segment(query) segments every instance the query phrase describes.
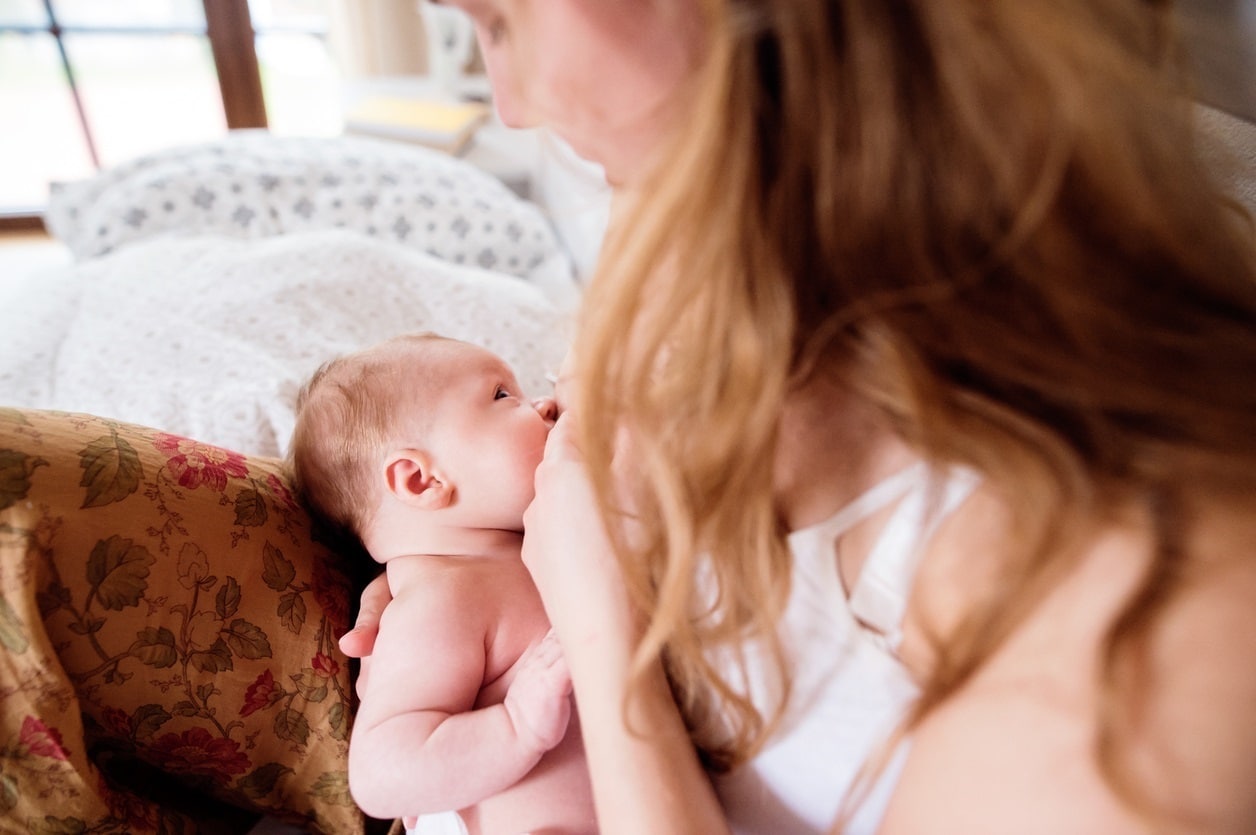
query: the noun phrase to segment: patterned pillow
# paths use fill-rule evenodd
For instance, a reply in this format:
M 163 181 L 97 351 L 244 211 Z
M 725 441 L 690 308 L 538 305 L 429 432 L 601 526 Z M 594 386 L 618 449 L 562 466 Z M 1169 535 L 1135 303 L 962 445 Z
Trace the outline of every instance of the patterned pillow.
M 572 265 L 540 208 L 516 196 L 503 183 L 469 163 L 432 149 L 364 137 L 276 137 L 264 131 L 237 131 L 218 141 L 156 152 L 108 169 L 87 180 L 54 185 L 45 218 L 48 227 L 79 259 L 107 253 L 127 243 L 157 236 L 184 236 L 210 233 L 242 238 L 259 238 L 300 231 L 344 228 L 391 241 L 445 260 L 537 281 L 574 283 Z
M 278 460 L 246 456 L 161 432 L 80 414 L 0 408 L 0 712 L 0 814 L 7 832 L 154 832 L 241 831 L 261 812 L 320 833 L 363 833 L 366 822 L 347 792 L 346 755 L 354 702 L 348 663 L 334 641 L 347 627 L 354 592 L 347 570 L 367 565 L 366 557 L 347 559 L 316 540 Z

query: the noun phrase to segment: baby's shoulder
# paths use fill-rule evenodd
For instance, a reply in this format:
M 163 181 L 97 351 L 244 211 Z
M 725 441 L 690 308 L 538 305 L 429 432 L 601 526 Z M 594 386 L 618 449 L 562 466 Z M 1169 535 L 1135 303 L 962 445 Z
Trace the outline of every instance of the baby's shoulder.
M 480 560 L 469 557 L 421 554 L 409 554 L 395 557 L 387 562 L 385 568 L 393 595 L 397 596 L 403 591 L 432 588 L 458 588 L 478 582 L 486 571 Z
M 484 579 L 479 566 L 440 556 L 414 555 L 392 559 L 387 565 L 388 583 L 394 599 L 384 613 L 401 610 L 407 613 L 407 620 L 423 617 L 427 618 L 458 617 L 461 622 L 470 624 L 474 619 L 468 616 L 468 609 L 474 602 L 484 600 Z
M 392 559 L 387 565 L 389 585 L 394 598 L 404 598 L 414 605 L 446 610 L 474 604 L 478 611 L 494 610 L 498 603 L 506 604 L 528 591 L 535 595 L 533 582 L 522 563 L 485 558 L 413 555 Z

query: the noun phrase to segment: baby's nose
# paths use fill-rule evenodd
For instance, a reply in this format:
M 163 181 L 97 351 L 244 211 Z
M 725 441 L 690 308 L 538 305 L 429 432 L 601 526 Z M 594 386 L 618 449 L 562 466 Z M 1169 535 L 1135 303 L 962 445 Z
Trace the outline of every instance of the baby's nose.
M 533 399 L 532 405 L 543 418 L 551 423 L 557 420 L 558 412 L 557 401 L 552 397 L 544 397 Z

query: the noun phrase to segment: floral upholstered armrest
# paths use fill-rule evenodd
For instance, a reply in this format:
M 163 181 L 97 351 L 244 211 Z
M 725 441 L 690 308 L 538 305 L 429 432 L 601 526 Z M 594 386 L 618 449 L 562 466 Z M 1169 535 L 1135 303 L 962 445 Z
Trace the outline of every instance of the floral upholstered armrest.
M 363 833 L 366 821 L 349 796 L 346 777 L 347 745 L 354 704 L 348 661 L 337 650 L 336 637 L 346 629 L 355 592 L 349 577 L 358 561 L 319 542 L 279 460 L 239 454 L 138 426 L 63 412 L 0 409 L 0 787 L 0 815 L 16 832 L 241 832 L 240 821 L 263 814 L 321 833 Z

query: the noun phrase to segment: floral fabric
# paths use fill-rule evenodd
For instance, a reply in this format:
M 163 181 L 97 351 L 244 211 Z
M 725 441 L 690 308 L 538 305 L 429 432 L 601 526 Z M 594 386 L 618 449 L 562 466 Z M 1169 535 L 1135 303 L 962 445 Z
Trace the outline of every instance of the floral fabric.
M 86 415 L 0 408 L 0 812 L 0 831 L 39 833 L 243 832 L 247 818 L 263 812 L 320 833 L 362 834 L 366 822 L 347 791 L 347 743 L 354 705 L 348 664 L 334 638 L 348 627 L 353 592 L 344 559 L 317 540 L 278 460 L 243 455 L 166 433 Z

